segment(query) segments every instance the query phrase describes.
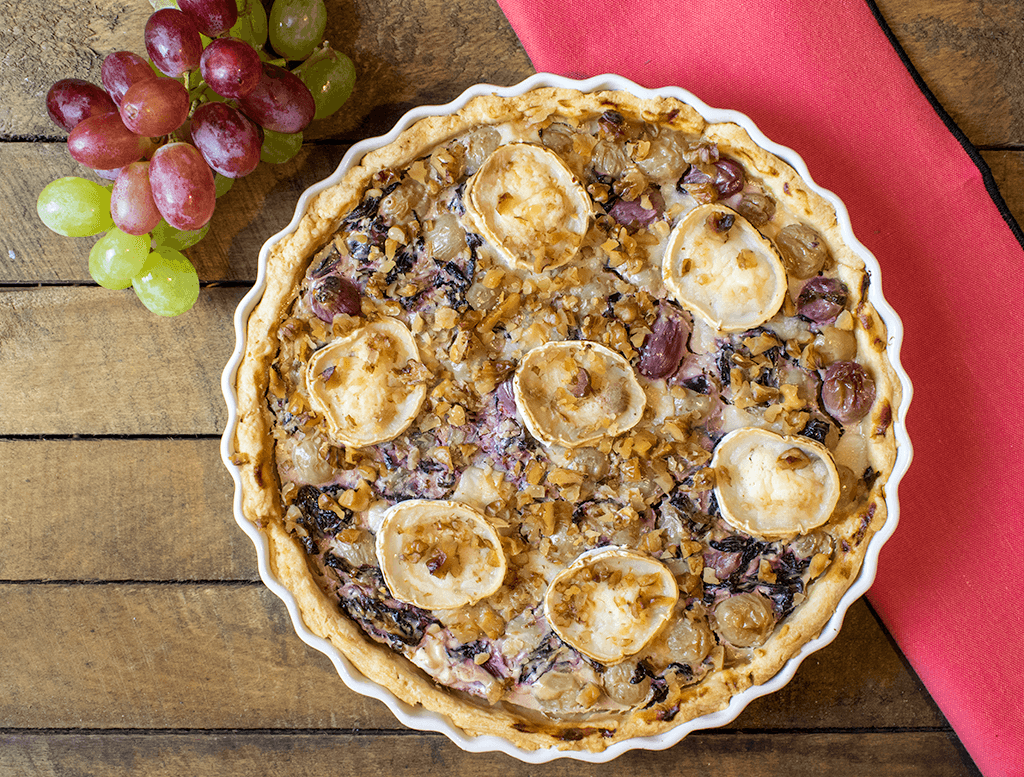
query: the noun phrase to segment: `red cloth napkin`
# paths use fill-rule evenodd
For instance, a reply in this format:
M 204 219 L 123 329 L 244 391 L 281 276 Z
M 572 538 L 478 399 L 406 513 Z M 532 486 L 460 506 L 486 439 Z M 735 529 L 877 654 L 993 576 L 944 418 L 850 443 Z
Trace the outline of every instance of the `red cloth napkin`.
M 769 138 L 800 153 L 816 182 L 836 193 L 849 208 L 855 234 L 880 260 L 886 296 L 906 325 L 901 358 L 915 389 L 907 421 L 915 460 L 898 491 L 902 514 L 896 533 L 884 548 L 869 599 L 984 775 L 1024 775 L 1024 673 L 1020 659 L 1024 632 L 1024 449 L 1024 255 L 1019 228 L 1008 215 L 978 154 L 914 78 L 871 6 L 860 0 L 817 0 L 813 4 L 774 0 L 576 0 L 498 0 L 537 70 L 576 78 L 615 72 L 647 87 L 681 86 L 714 107 L 736 109 L 748 115 Z

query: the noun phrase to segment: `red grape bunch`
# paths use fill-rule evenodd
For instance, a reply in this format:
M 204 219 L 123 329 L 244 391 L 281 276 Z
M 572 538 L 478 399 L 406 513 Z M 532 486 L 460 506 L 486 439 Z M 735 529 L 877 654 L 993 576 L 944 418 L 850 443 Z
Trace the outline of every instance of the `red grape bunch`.
M 76 78 L 59 80 L 45 97 L 48 116 L 68 134 L 69 155 L 109 184 L 71 175 L 49 183 L 38 196 L 38 216 L 51 230 L 66 236 L 101 235 L 89 253 L 89 274 L 100 285 L 114 290 L 132 286 L 143 304 L 156 315 L 173 316 L 189 310 L 198 298 L 199 282 L 195 267 L 182 252 L 206 235 L 217 198 L 227 192 L 234 180 L 253 172 L 261 161 L 282 164 L 300 151 L 303 132 L 312 120 L 332 115 L 350 97 L 356 74 L 351 59 L 323 41 L 327 18 L 324 0 L 274 0 L 269 17 L 260 0 L 178 0 L 177 7 L 159 7 L 147 20 L 144 35 L 145 57 L 129 51 L 112 51 L 101 63 L 101 86 Z

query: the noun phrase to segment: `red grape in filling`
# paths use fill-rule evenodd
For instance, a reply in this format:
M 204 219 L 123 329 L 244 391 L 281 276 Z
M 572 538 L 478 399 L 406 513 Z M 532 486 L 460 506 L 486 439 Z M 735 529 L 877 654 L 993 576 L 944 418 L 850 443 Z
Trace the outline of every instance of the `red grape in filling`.
M 821 392 L 822 402 L 826 411 L 835 419 L 845 425 L 863 418 L 869 411 L 875 399 L 875 385 L 873 379 L 860 364 L 850 361 L 838 361 L 829 366 L 824 373 Z
M 328 323 L 332 322 L 335 315 L 342 314 L 353 315 L 359 315 L 361 311 L 360 293 L 356 286 L 346 278 L 336 275 L 327 275 L 317 280 L 311 288 L 309 296 L 310 307 L 315 315 L 322 320 Z
M 800 292 L 797 302 L 798 314 L 818 324 L 823 324 L 834 320 L 841 313 L 845 306 L 848 298 L 848 292 L 844 284 L 837 279 L 820 276 L 816 276 L 806 283 Z
M 666 378 L 678 369 L 683 357 L 689 332 L 683 321 L 677 316 L 660 313 L 654 324 L 651 334 L 647 337 L 641 349 L 638 370 L 642 376 L 652 379 Z

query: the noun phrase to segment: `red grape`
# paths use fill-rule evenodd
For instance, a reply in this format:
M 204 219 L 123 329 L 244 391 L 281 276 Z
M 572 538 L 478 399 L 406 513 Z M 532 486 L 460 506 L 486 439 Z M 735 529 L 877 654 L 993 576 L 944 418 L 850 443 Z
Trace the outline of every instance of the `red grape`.
M 262 142 L 257 127 L 238 111 L 223 103 L 210 102 L 198 106 L 192 116 L 191 129 L 193 141 L 210 167 L 217 172 L 229 178 L 243 177 L 253 171 L 259 163 Z
M 140 161 L 128 165 L 122 169 L 114 183 L 111 193 L 111 215 L 116 226 L 124 232 L 135 235 L 142 235 L 154 229 L 161 219 L 161 215 L 154 201 L 149 178 L 150 162 Z
M 137 134 L 153 137 L 169 134 L 181 126 L 188 116 L 190 101 L 188 92 L 184 85 L 177 80 L 162 77 L 139 81 L 131 86 L 122 99 L 120 106 L 120 114 L 126 127 Z
M 98 86 L 82 79 L 71 78 L 58 81 L 49 90 L 46 97 L 46 111 L 53 122 L 69 133 L 80 121 L 90 116 L 118 110 L 111 97 Z
M 242 40 L 230 38 L 221 38 L 211 42 L 203 52 L 200 63 L 202 77 L 214 92 L 224 97 L 239 98 L 251 92 L 258 84 L 262 74 L 262 61 L 254 48 Z
M 874 380 L 860 364 L 850 361 L 836 361 L 824 371 L 821 392 L 822 405 L 827 412 L 843 425 L 851 424 L 867 415 L 875 399 L 876 393 Z
M 296 75 L 281 67 L 267 63 L 263 63 L 261 79 L 254 90 L 238 100 L 239 106 L 244 113 L 264 128 L 283 133 L 295 133 L 303 130 L 310 122 L 314 116 L 316 107 L 311 92 Z
M 690 332 L 685 320 L 670 313 L 659 312 L 651 333 L 642 343 L 638 371 L 647 378 L 656 379 L 665 378 L 673 374 L 679 367 L 686 350 L 686 345 Z
M 146 24 L 144 34 L 145 45 L 150 58 L 159 70 L 168 76 L 175 77 L 198 67 L 203 48 L 199 32 L 191 18 L 181 11 L 173 8 L 162 8 L 151 15 Z
M 149 177 L 154 201 L 159 211 L 168 224 L 180 230 L 196 230 L 205 225 L 212 216 L 215 206 L 215 185 L 213 173 L 195 146 L 182 142 L 175 142 L 163 146 L 155 152 L 150 163 Z
M 71 132 L 68 139 L 68 151 L 75 160 L 89 167 L 99 170 L 112 170 L 141 159 L 150 145 L 148 139 L 132 132 L 124 125 L 119 113 L 115 111 L 110 113 L 94 115 L 79 122 Z
M 104 59 L 101 68 L 101 78 L 103 85 L 115 103 L 119 105 L 127 89 L 139 80 L 155 79 L 156 75 L 146 60 L 133 52 L 125 51 L 117 51 L 107 55 Z
M 178 5 L 181 10 L 190 16 L 200 32 L 210 37 L 214 37 L 221 34 L 234 26 L 238 19 L 238 9 L 235 0 L 179 0 Z

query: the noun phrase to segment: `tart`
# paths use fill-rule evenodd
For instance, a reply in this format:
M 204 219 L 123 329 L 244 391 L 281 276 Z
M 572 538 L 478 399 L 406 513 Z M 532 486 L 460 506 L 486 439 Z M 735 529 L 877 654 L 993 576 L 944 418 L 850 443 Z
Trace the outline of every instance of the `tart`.
M 894 468 L 901 385 L 887 349 L 887 325 L 867 297 L 871 280 L 861 257 L 844 239 L 834 208 L 786 162 L 760 146 L 736 123 L 708 123 L 689 104 L 672 98 L 543 86 L 514 96 L 478 95 L 448 115 L 423 118 L 364 156 L 308 200 L 296 227 L 271 245 L 262 295 L 249 316 L 235 382 L 239 406 L 232 447 L 245 519 L 266 539 L 270 569 L 295 598 L 305 626 L 328 641 L 367 677 L 406 703 L 442 714 L 468 736 L 492 734 L 520 749 L 596 752 L 664 732 L 726 707 L 735 696 L 776 676 L 829 622 L 864 563 L 870 539 L 891 521 L 884 490 Z

